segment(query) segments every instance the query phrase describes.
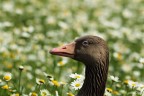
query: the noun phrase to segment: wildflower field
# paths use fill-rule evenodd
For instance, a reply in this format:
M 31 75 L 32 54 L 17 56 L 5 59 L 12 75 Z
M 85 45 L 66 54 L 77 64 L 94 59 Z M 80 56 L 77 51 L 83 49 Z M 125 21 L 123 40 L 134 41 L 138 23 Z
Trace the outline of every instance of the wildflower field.
M 108 79 L 105 94 L 105 96 L 144 96 L 144 0 L 0 0 L 0 96 L 74 96 L 82 86 L 84 78 L 84 65 L 79 62 L 75 61 L 71 59 L 52 55 L 48 52 L 51 48 L 58 46 L 68 43 L 81 36 L 88 35 L 96 35 L 106 40 L 108 44 L 110 51 L 110 62 Z

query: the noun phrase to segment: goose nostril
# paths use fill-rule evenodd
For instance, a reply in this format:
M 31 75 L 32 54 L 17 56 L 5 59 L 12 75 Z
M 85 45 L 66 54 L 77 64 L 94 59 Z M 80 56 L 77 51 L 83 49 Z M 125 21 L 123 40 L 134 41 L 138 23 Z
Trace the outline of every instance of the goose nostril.
M 65 46 L 63 47 L 62 48 L 62 49 L 66 49 L 66 46 Z

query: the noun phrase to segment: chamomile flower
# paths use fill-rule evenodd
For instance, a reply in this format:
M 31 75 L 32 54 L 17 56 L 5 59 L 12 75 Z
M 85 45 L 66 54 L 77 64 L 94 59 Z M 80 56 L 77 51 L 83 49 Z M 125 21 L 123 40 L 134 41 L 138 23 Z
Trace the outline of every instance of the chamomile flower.
M 64 66 L 68 61 L 68 59 L 63 57 L 62 60 L 57 63 L 58 66 Z
M 25 94 L 22 94 L 22 96 L 28 96 L 30 95 Z
M 50 83 L 55 86 L 59 87 L 60 85 L 60 83 L 59 82 L 55 80 L 51 80 Z
M 111 93 L 114 91 L 110 88 L 106 88 L 107 91 Z
M 10 88 L 9 87 L 8 85 L 5 85 L 1 87 L 1 88 L 6 90 Z
M 107 88 L 106 88 L 104 96 L 112 96 L 112 93 L 107 90 Z
M 59 83 L 61 84 L 59 85 L 63 86 L 67 84 L 67 83 L 63 81 Z
M 84 77 L 83 75 L 80 75 L 76 73 L 72 74 L 71 73 L 70 77 L 76 79 L 82 79 L 83 81 Z
M 111 92 L 115 95 L 119 95 L 119 93 L 120 92 L 116 91 Z
M 12 77 L 12 74 L 10 73 L 5 73 L 3 79 L 6 81 L 10 81 Z
M 139 61 L 141 64 L 144 64 L 144 58 L 140 58 Z
M 11 94 L 10 96 L 20 96 L 19 93 L 13 93 L 15 94 Z
M 116 51 L 113 55 L 116 59 L 121 60 L 122 60 L 123 57 L 121 53 L 117 52 Z
M 119 78 L 114 76 L 110 76 L 110 79 L 114 82 L 119 82 Z
M 67 93 L 67 96 L 73 96 L 75 95 L 71 93 Z
M 56 64 L 59 66 L 64 66 L 66 64 L 62 61 L 60 61 Z
M 32 92 L 28 95 L 31 96 L 37 96 L 39 95 L 35 92 Z
M 126 84 L 131 88 L 135 88 L 136 87 L 138 83 L 131 80 L 125 80 L 124 83 Z
M 139 94 L 143 96 L 144 94 L 144 84 L 138 83 L 137 82 L 135 89 L 136 87 L 136 90 Z
M 82 81 L 77 79 L 78 80 L 74 80 L 71 84 L 72 88 L 76 90 L 80 89 L 82 87 L 83 83 Z
M 50 94 L 48 90 L 44 89 L 42 90 L 40 90 L 40 95 L 43 96 L 50 96 Z
M 38 85 L 45 84 L 45 81 L 42 79 L 36 78 L 36 82 Z
M 23 71 L 22 70 L 25 68 L 23 66 L 19 66 L 19 70 Z
M 2 82 L 1 78 L 0 80 L 0 84 Z
M 50 75 L 44 72 L 43 73 L 50 81 L 55 79 L 53 77 L 53 76 Z

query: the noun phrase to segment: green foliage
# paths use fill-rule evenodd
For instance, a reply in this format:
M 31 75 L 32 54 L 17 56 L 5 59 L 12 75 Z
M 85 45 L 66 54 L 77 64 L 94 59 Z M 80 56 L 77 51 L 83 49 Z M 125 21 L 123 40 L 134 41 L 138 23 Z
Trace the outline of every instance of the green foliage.
M 66 93 L 71 92 L 76 94 L 77 91 L 71 89 L 69 82 L 73 82 L 72 81 L 69 76 L 72 73 L 77 73 L 82 74 L 83 72 L 84 66 L 78 62 L 70 59 L 62 66 L 58 66 L 59 62 L 63 62 L 63 58 L 55 56 L 49 55 L 49 50 L 57 46 L 70 42 L 76 38 L 87 34 L 96 35 L 101 37 L 105 39 L 108 43 L 110 50 L 110 60 L 109 75 L 113 75 L 119 77 L 121 82 L 117 89 L 117 83 L 111 87 L 111 80 L 108 79 L 107 87 L 110 87 L 118 92 L 119 92 L 120 96 L 124 96 L 123 94 L 126 94 L 122 90 L 126 91 L 123 85 L 123 81 L 128 80 L 132 80 L 136 82 L 143 83 L 144 77 L 144 64 L 138 61 L 144 57 L 144 0 L 109 0 L 105 1 L 101 0 L 39 0 L 0 0 L 0 66 L 0 96 L 8 96 L 13 93 L 26 94 L 36 91 L 40 95 L 40 90 L 45 89 L 49 90 L 50 94 L 53 96 L 55 96 L 57 90 L 60 96 L 66 96 Z M 65 85 L 57 87 L 50 84 L 51 80 L 46 77 L 43 72 L 44 72 L 53 77 L 55 81 L 61 82 L 61 81 L 69 83 Z M 11 81 L 6 81 L 2 78 L 6 72 L 10 72 L 12 75 Z M 45 82 L 45 84 L 39 85 L 36 84 L 36 78 L 42 78 Z M 131 94 L 137 94 L 136 96 L 140 96 L 135 91 L 130 89 L 131 90 L 126 90 Z M 20 75 L 19 73 L 19 66 L 25 66 Z M 10 87 L 9 91 L 2 88 L 6 84 Z M 20 78 L 22 80 L 19 82 Z M 129 96 L 128 94 L 125 96 Z

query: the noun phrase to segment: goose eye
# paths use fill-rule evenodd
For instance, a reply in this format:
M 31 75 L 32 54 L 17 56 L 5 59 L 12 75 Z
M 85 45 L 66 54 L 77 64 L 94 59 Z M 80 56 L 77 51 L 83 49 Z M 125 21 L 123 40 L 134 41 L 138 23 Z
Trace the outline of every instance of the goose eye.
M 83 40 L 82 45 L 86 46 L 90 44 L 89 43 L 88 41 L 84 41 Z

